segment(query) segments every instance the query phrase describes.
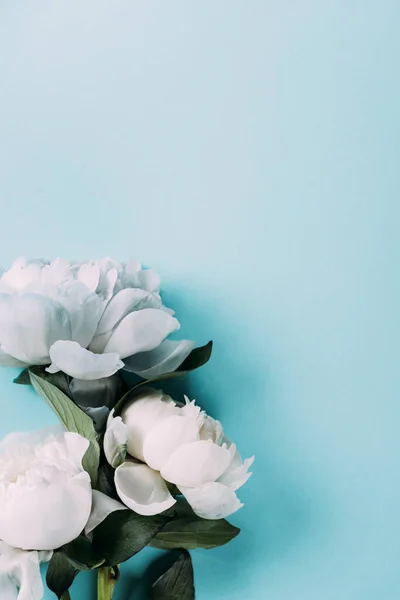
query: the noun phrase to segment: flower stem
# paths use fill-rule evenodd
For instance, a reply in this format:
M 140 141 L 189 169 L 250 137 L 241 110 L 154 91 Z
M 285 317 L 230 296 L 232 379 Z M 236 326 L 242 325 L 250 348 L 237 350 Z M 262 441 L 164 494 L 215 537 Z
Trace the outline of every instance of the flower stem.
M 61 598 L 61 600 L 71 600 L 70 594 L 68 590 L 66 591 L 65 591 Z
M 98 570 L 98 600 L 112 600 L 113 592 L 119 575 L 118 568 L 110 567 L 99 567 Z

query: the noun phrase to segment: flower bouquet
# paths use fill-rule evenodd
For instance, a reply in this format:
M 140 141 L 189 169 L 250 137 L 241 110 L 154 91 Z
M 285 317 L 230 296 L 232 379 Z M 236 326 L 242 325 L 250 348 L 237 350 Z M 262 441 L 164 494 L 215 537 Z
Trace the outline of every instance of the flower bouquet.
M 199 548 L 209 549 L 229 543 L 240 531 L 224 519 L 242 507 L 235 491 L 246 482 L 253 459 L 242 460 L 233 442 L 224 433 L 222 425 L 186 397 L 173 399 L 161 390 L 162 382 L 185 374 L 204 365 L 211 357 L 212 343 L 196 348 L 192 341 L 168 339 L 180 327 L 173 311 L 162 304 L 159 275 L 135 262 L 120 264 L 108 258 L 96 261 L 72 263 L 58 259 L 52 262 L 18 260 L 0 277 L 0 365 L 22 369 L 14 383 L 32 386 L 49 404 L 61 422 L 59 426 L 32 433 L 10 433 L 0 444 L 0 600 L 40 600 L 44 593 L 39 564 L 48 563 L 46 583 L 59 599 L 70 599 L 69 588 L 80 571 L 98 569 L 98 600 L 111 600 L 119 575 L 119 565 L 149 545 L 164 550 L 178 550 L 171 565 L 152 586 L 151 599 L 194 599 L 194 575 L 189 551 Z

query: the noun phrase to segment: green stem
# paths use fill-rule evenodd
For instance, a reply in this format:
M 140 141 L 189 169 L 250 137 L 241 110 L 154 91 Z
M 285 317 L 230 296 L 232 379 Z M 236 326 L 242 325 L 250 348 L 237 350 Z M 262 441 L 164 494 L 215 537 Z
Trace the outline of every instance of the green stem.
M 68 590 L 62 595 L 61 600 L 71 600 L 70 594 Z
M 114 569 L 113 567 L 99 567 L 98 570 L 98 600 L 112 600 L 114 588 L 118 579 L 118 569 Z

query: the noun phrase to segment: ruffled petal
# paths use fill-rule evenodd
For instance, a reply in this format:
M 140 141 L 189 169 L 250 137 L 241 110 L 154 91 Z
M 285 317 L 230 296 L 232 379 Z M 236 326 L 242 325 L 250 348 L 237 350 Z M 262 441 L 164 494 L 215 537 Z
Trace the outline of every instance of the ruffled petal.
M 28 285 L 37 282 L 41 280 L 41 272 L 43 267 L 46 263 L 42 260 L 32 261 L 28 261 L 24 258 L 19 258 L 14 262 L 12 266 L 8 271 L 4 272 L 1 278 L 1 283 L 13 290 L 17 292 L 23 290 Z
M 220 519 L 225 518 L 239 510 L 243 505 L 239 500 L 235 492 L 230 488 L 218 482 L 210 482 L 201 486 L 193 488 L 179 486 L 179 489 L 191 506 L 194 512 L 200 517 L 206 519 Z
M 194 341 L 186 340 L 175 341 L 169 340 L 164 340 L 158 347 L 151 351 L 138 353 L 125 359 L 125 369 L 136 374 L 145 379 L 150 379 L 168 373 L 175 371 L 184 361 L 193 349 L 195 345 Z
M 4 544 L 1 544 L 0 553 L 0 600 L 42 600 L 44 592 L 43 584 L 40 572 L 40 562 L 46 562 L 50 559 L 51 554 L 34 551 L 25 551 L 9 547 L 4 551 Z
M 100 319 L 104 309 L 104 304 L 98 295 L 90 291 L 82 281 L 69 281 L 64 285 L 55 286 L 41 283 L 29 286 L 26 291 L 32 293 L 39 294 L 54 300 L 64 307 L 68 315 L 71 326 L 71 339 L 86 348 L 92 340 L 95 334 Z
M 125 316 L 135 310 L 140 310 L 146 308 L 152 308 L 157 309 L 162 306 L 161 298 L 157 294 L 152 294 L 142 289 L 126 288 L 117 293 L 109 302 L 99 323 L 97 330 L 96 335 L 104 334 L 114 329 Z
M 154 270 L 150 269 L 142 270 L 139 263 L 132 261 L 125 265 L 125 283 L 126 287 L 140 288 L 150 292 L 160 292 L 160 276 Z
M 167 463 L 176 449 L 181 446 L 198 440 L 201 423 L 198 418 L 187 418 L 182 414 L 178 414 L 159 421 L 150 429 L 145 437 L 143 447 L 143 454 L 145 462 L 153 469 L 160 471 Z
M 40 365 L 49 363 L 49 347 L 58 340 L 71 340 L 71 327 L 69 317 L 66 311 L 60 303 L 50 298 L 35 293 L 27 293 L 14 296 L 0 294 L 0 343 L 3 351 L 13 356 L 22 362 L 29 364 Z
M 88 522 L 85 527 L 85 534 L 88 535 L 103 521 L 112 513 L 119 510 L 126 510 L 126 506 L 116 500 L 97 490 L 93 490 L 92 503 L 92 507 Z
M 169 396 L 164 395 L 162 391 L 149 389 L 151 390 L 145 390 L 125 405 L 121 414 L 122 419 L 128 429 L 129 434 L 128 443 L 128 451 L 131 456 L 144 461 L 143 446 L 145 438 L 151 427 L 155 426 L 159 421 L 164 420 L 168 417 L 180 414 L 180 410 Z
M 254 456 L 243 461 L 235 446 L 233 445 L 235 451 L 231 462 L 227 469 L 217 481 L 221 483 L 235 491 L 245 484 L 252 474 L 249 470 L 254 461 Z
M 126 462 L 118 467 L 115 472 L 115 484 L 119 496 L 126 506 L 127 506 L 138 514 L 148 516 L 158 514 L 166 510 L 175 504 L 176 500 L 173 498 L 160 474 L 144 464 L 131 462 Z
M 162 341 L 171 333 L 177 330 L 180 326 L 178 321 L 163 311 L 155 309 L 144 309 L 142 310 L 133 312 L 124 318 L 121 323 L 117 326 L 105 348 L 105 352 L 117 352 L 122 359 L 140 352 L 152 350 L 161 344 Z
M 122 464 L 125 460 L 127 449 L 129 431 L 127 426 L 122 421 L 121 417 L 114 417 L 114 410 L 112 410 L 108 418 L 106 432 L 105 431 L 103 446 L 105 455 L 108 462 L 113 468 L 116 468 Z
M 88 289 L 92 292 L 96 292 L 99 283 L 100 275 L 100 269 L 98 265 L 90 263 L 85 263 L 80 266 L 78 273 L 78 280 L 85 284 Z
M 179 486 L 192 487 L 197 487 L 205 483 L 217 480 L 228 467 L 232 459 L 232 455 L 229 449 L 225 446 L 219 446 L 210 441 L 200 440 L 180 446 L 175 450 L 166 465 L 161 469 L 161 474 L 164 479 Z
M 69 341 L 58 341 L 51 346 L 50 351 L 51 365 L 47 370 L 52 373 L 56 372 L 60 370 L 73 377 L 84 380 L 89 380 L 98 379 L 111 376 L 124 366 L 124 364 L 117 353 L 95 354 L 81 347 L 78 343 Z

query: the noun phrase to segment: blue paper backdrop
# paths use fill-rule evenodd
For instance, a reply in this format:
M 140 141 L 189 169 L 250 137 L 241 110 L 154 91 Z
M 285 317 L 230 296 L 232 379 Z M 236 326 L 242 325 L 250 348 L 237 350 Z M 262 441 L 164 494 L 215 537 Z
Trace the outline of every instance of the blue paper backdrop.
M 76 0 L 23 2 L 0 1 L 0 140 L 1 262 L 8 265 L 16 255 L 39 256 L 139 258 L 162 273 L 166 299 L 177 311 L 184 335 L 203 343 L 215 339 L 213 361 L 189 381 L 192 395 L 220 420 L 245 455 L 256 454 L 253 477 L 240 494 L 246 506 L 231 520 L 243 529 L 241 536 L 225 549 L 194 553 L 198 600 L 396 600 L 400 597 L 399 368 L 399 181 L 400 87 L 398 75 L 400 4 L 397 0 L 276 0 L 130 1 Z M 2 407 L 1 432 L 41 426 L 54 420 L 51 413 L 31 391 L 11 385 L 11 372 L 0 372 Z M 153 550 L 124 565 L 125 581 L 116 600 L 140 598 L 138 578 L 157 552 Z M 92 583 L 86 574 L 73 586 L 73 600 L 85 597 Z

